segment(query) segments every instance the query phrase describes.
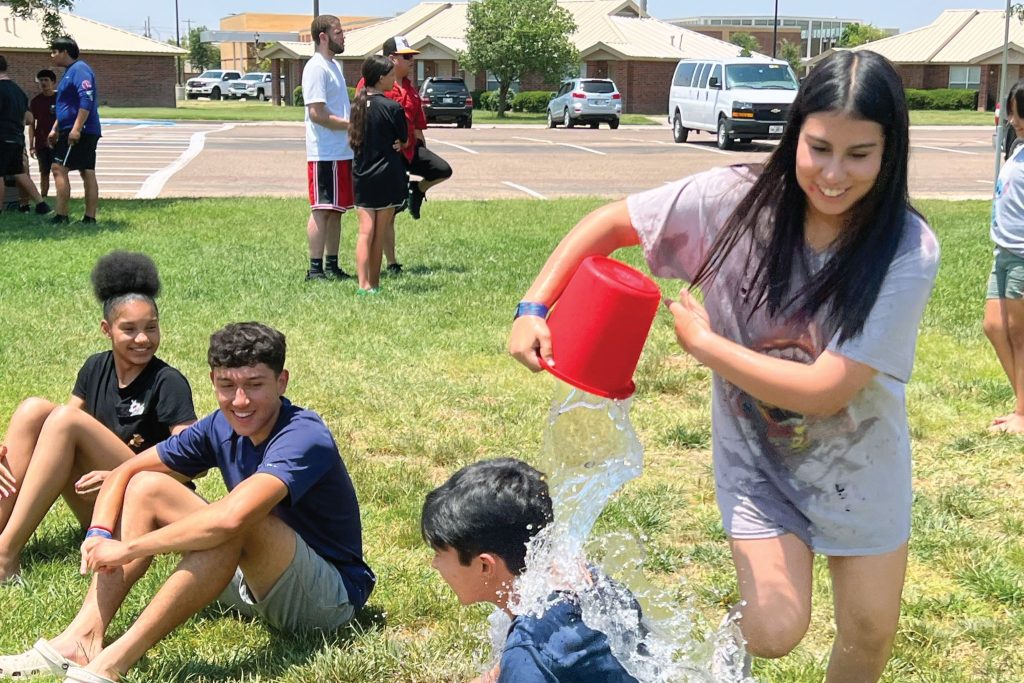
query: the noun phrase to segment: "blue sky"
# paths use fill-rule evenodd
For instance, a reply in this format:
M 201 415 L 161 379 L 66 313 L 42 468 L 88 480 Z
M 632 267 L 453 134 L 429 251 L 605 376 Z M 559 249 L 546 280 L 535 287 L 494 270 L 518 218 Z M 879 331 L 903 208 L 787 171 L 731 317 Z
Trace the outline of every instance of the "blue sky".
M 944 9 L 962 8 L 1003 9 L 1006 0 L 862 0 L 824 3 L 819 0 L 779 0 L 779 15 L 818 16 L 832 16 L 857 19 L 883 27 L 894 27 L 904 31 L 928 24 Z M 149 0 L 145 2 L 127 2 L 123 0 L 76 0 L 75 12 L 83 16 L 140 33 L 148 18 L 155 37 L 163 39 L 174 38 L 174 0 Z M 191 20 L 193 26 L 200 25 L 216 28 L 221 17 L 247 11 L 289 13 L 312 12 L 312 0 L 177 0 L 184 34 L 187 20 Z M 719 0 L 715 2 L 689 2 L 685 0 L 648 0 L 648 10 L 655 17 L 666 19 L 707 14 L 744 15 L 773 14 L 774 0 Z M 365 2 L 320 0 L 321 12 L 342 15 L 364 15 L 372 5 L 372 14 L 391 15 L 415 5 L 417 0 L 376 0 L 372 3 Z

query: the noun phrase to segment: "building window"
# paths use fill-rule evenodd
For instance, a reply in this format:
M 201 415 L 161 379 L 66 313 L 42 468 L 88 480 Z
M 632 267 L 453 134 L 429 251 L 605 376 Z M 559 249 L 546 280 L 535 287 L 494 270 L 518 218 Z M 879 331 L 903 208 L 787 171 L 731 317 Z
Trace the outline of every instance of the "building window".
M 499 90 L 499 85 L 492 73 L 488 71 L 486 74 L 486 91 L 495 91 Z M 520 90 L 520 84 L 518 80 L 514 80 L 510 85 L 510 92 L 517 94 Z
M 981 66 L 949 66 L 949 88 L 980 90 Z

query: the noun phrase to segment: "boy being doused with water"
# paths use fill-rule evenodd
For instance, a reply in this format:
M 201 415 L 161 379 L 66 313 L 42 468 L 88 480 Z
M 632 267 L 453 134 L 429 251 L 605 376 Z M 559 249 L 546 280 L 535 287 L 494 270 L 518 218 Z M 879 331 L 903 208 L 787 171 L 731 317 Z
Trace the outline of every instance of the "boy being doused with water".
M 509 609 L 516 597 L 516 581 L 526 570 L 527 543 L 553 520 L 552 503 L 543 473 L 516 459 L 504 458 L 478 462 L 461 469 L 426 497 L 420 525 L 424 539 L 436 551 L 432 564 L 463 604 L 490 602 L 513 618 L 498 666 L 478 680 L 484 683 L 495 681 L 499 683 L 553 682 L 568 683 L 637 683 L 613 655 L 607 636 L 584 623 L 576 591 L 564 589 L 553 594 L 543 615 L 515 614 Z

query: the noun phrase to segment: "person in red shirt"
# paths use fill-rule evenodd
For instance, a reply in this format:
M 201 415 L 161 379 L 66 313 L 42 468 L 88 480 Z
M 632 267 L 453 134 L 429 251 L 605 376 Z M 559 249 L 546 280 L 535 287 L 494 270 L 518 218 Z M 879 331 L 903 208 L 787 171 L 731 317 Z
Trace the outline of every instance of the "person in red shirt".
M 40 176 L 39 193 L 44 197 L 48 196 L 51 168 L 53 161 L 53 151 L 48 142 L 47 138 L 54 125 L 56 118 L 55 108 L 56 104 L 56 73 L 49 69 L 42 69 L 37 74 L 36 79 L 41 93 L 32 98 L 29 107 L 33 119 L 29 133 L 30 146 L 29 151 L 30 155 L 38 161 Z
M 427 148 L 424 132 L 427 124 L 418 93 L 410 78 L 418 51 L 412 48 L 404 36 L 394 36 L 383 43 L 382 55 L 389 57 L 395 65 L 396 80 L 393 89 L 384 95 L 401 104 L 405 113 L 408 126 L 408 136 L 406 145 L 402 150 L 409 174 L 420 177 L 419 181 L 410 181 L 408 209 L 412 218 L 418 220 L 427 190 L 451 177 L 453 169 L 445 160 Z M 393 227 L 389 234 L 384 235 L 384 253 L 389 263 L 388 270 L 400 274 L 402 267 L 395 258 L 395 247 Z M 357 92 L 365 86 L 361 79 L 356 88 Z

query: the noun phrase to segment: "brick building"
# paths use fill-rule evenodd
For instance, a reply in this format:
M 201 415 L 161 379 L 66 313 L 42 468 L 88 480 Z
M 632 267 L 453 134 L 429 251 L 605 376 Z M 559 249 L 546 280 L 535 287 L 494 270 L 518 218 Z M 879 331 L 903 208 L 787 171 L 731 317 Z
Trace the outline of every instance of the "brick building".
M 977 106 L 978 110 L 992 110 L 996 102 L 1005 99 L 1005 93 L 999 95 L 1005 15 L 1002 10 L 947 10 L 927 26 L 859 46 L 853 50 L 870 49 L 883 55 L 895 65 L 906 88 L 922 89 L 959 88 L 974 90 L 978 93 Z M 1007 88 L 1024 75 L 1024 24 L 1012 18 L 1010 24 Z M 807 64 L 811 67 L 834 50 L 824 52 Z
M 680 59 L 692 57 L 734 57 L 741 51 L 737 46 L 649 17 L 638 0 L 559 0 L 558 5 L 572 12 L 578 30 L 570 37 L 582 56 L 579 71 L 581 76 L 613 78 L 622 94 L 625 113 L 665 114 L 672 72 Z M 471 90 L 495 90 L 498 84 L 486 73 L 468 73 L 458 64 L 458 53 L 466 50 L 467 2 L 421 2 L 402 14 L 367 27 L 346 32 L 346 53 L 338 56 L 349 84 L 358 82 L 361 62 L 370 54 L 378 53 L 387 37 L 403 34 L 420 53 L 417 60 L 417 81 L 432 76 L 463 76 Z M 302 64 L 313 54 L 313 45 L 307 41 L 279 43 L 260 55 L 272 59 L 294 83 L 294 74 L 301 74 Z M 518 86 L 519 90 L 556 90 L 559 83 L 544 82 L 540 77 L 527 75 Z
M 67 34 L 76 40 L 81 50 L 81 56 L 92 68 L 96 74 L 100 105 L 123 106 L 175 106 L 174 88 L 177 81 L 176 56 L 188 54 L 185 50 L 72 14 L 63 13 L 61 17 Z M 38 22 L 14 18 L 8 5 L 0 4 L 0 52 L 9 60 L 9 76 L 31 96 L 37 91 L 33 81 L 39 69 L 52 68 L 49 56 L 49 44 L 43 39 Z

